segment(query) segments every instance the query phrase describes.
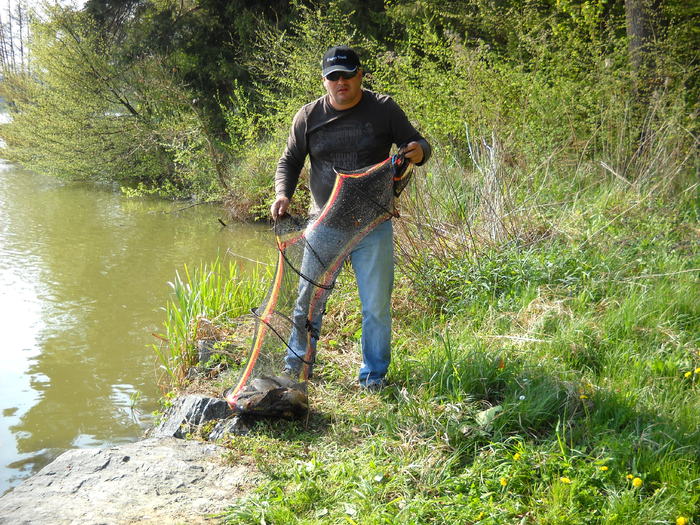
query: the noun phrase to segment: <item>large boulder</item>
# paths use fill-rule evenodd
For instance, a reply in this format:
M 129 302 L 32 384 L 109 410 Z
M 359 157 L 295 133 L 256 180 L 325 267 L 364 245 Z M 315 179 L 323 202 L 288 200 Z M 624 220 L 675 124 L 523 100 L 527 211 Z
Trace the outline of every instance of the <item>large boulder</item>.
M 214 444 L 168 438 L 156 438 L 105 449 L 79 449 L 67 451 L 12 491 L 0 498 L 0 524 L 13 525 L 110 524 L 145 523 L 163 525 L 182 523 L 192 524 L 212 522 L 206 516 L 222 511 L 250 488 L 256 480 L 256 473 L 251 467 L 242 465 L 226 466 L 219 456 L 225 449 Z

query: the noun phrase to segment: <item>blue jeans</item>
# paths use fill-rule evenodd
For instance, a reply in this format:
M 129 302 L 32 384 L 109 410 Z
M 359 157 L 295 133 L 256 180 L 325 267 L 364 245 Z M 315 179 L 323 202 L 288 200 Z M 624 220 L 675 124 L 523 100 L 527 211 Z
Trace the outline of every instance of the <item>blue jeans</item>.
M 359 374 L 359 383 L 366 384 L 381 382 L 386 375 L 390 362 L 391 326 L 391 300 L 394 276 L 393 229 L 391 221 L 387 220 L 376 227 L 365 236 L 350 253 L 351 262 L 355 273 L 362 309 L 362 335 L 361 339 L 363 362 Z M 312 349 L 311 363 L 315 355 L 317 341 L 320 333 L 325 302 L 329 294 L 301 278 L 299 285 L 299 292 L 293 316 L 294 326 L 285 360 L 286 366 L 294 372 L 300 371 L 303 365 L 302 359 L 306 353 L 307 339 Z M 302 274 L 316 277 L 319 272 L 319 264 L 316 259 L 305 255 L 301 270 Z M 314 312 L 311 323 L 311 331 L 307 330 L 307 320 L 310 301 Z M 324 255 L 318 247 L 314 246 L 314 238 L 313 234 L 307 239 L 317 254 Z M 330 282 L 334 282 L 337 272 L 326 277 Z M 331 246 L 333 242 L 331 234 Z

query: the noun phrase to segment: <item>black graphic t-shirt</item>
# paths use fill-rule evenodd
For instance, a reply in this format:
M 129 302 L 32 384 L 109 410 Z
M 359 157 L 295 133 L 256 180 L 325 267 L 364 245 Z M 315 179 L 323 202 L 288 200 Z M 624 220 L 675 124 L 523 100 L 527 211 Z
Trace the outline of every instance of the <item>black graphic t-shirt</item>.
M 310 159 L 310 187 L 316 212 L 323 207 L 329 196 L 335 180 L 335 170 L 354 170 L 381 162 L 389 156 L 392 144 L 400 146 L 412 141 L 420 141 L 424 154 L 421 164 L 427 161 L 431 152 L 430 146 L 411 124 L 404 113 L 391 97 L 364 90 L 360 103 L 349 109 L 340 111 L 333 108 L 326 95 L 302 107 L 294 118 L 285 151 L 279 161 L 275 177 L 275 188 L 277 196 L 292 197 L 307 155 Z

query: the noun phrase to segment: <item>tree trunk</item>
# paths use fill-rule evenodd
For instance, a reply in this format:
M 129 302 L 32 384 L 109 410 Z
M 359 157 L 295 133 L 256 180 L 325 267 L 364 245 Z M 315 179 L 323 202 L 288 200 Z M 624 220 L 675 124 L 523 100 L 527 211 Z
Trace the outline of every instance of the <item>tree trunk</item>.
M 26 68 L 24 52 L 25 50 L 25 43 L 24 34 L 26 22 L 25 19 L 23 6 L 21 0 L 18 0 L 16 7 L 17 14 L 16 15 L 16 20 L 18 27 L 18 42 L 20 59 L 19 60 L 20 67 L 19 68 L 21 72 Z
M 652 89 L 656 79 L 656 63 L 654 51 L 654 44 L 659 38 L 659 32 L 664 25 L 663 17 L 661 9 L 661 0 L 625 0 L 626 30 L 628 41 L 629 60 L 635 77 L 637 91 L 641 93 L 648 92 Z
M 16 58 L 14 44 L 14 39 L 12 21 L 13 19 L 11 7 L 11 2 L 8 0 L 8 23 L 7 28 L 8 30 L 7 35 L 9 38 L 9 53 L 8 60 L 9 68 L 12 72 L 16 72 Z
M 0 14 L 0 66 L 4 72 L 9 72 L 9 60 L 7 48 L 7 29 L 6 25 L 2 22 L 2 18 Z

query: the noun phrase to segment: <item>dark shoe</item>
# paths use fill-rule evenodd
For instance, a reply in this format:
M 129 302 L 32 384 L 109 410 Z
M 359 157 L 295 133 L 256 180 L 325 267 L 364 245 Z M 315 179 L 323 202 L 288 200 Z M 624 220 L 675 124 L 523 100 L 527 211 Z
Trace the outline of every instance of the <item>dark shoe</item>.
M 387 386 L 387 381 L 384 379 L 377 379 L 373 380 L 365 381 L 360 381 L 360 388 L 365 391 L 374 393 L 380 391 Z
M 286 376 L 296 381 L 301 381 L 301 369 L 297 370 L 287 366 L 286 365 L 282 372 L 282 375 Z M 305 380 L 309 380 L 313 378 L 313 373 L 310 373 L 307 379 Z
M 295 370 L 290 367 L 285 367 L 282 372 L 281 375 L 290 378 L 297 379 L 301 373 L 297 370 Z

